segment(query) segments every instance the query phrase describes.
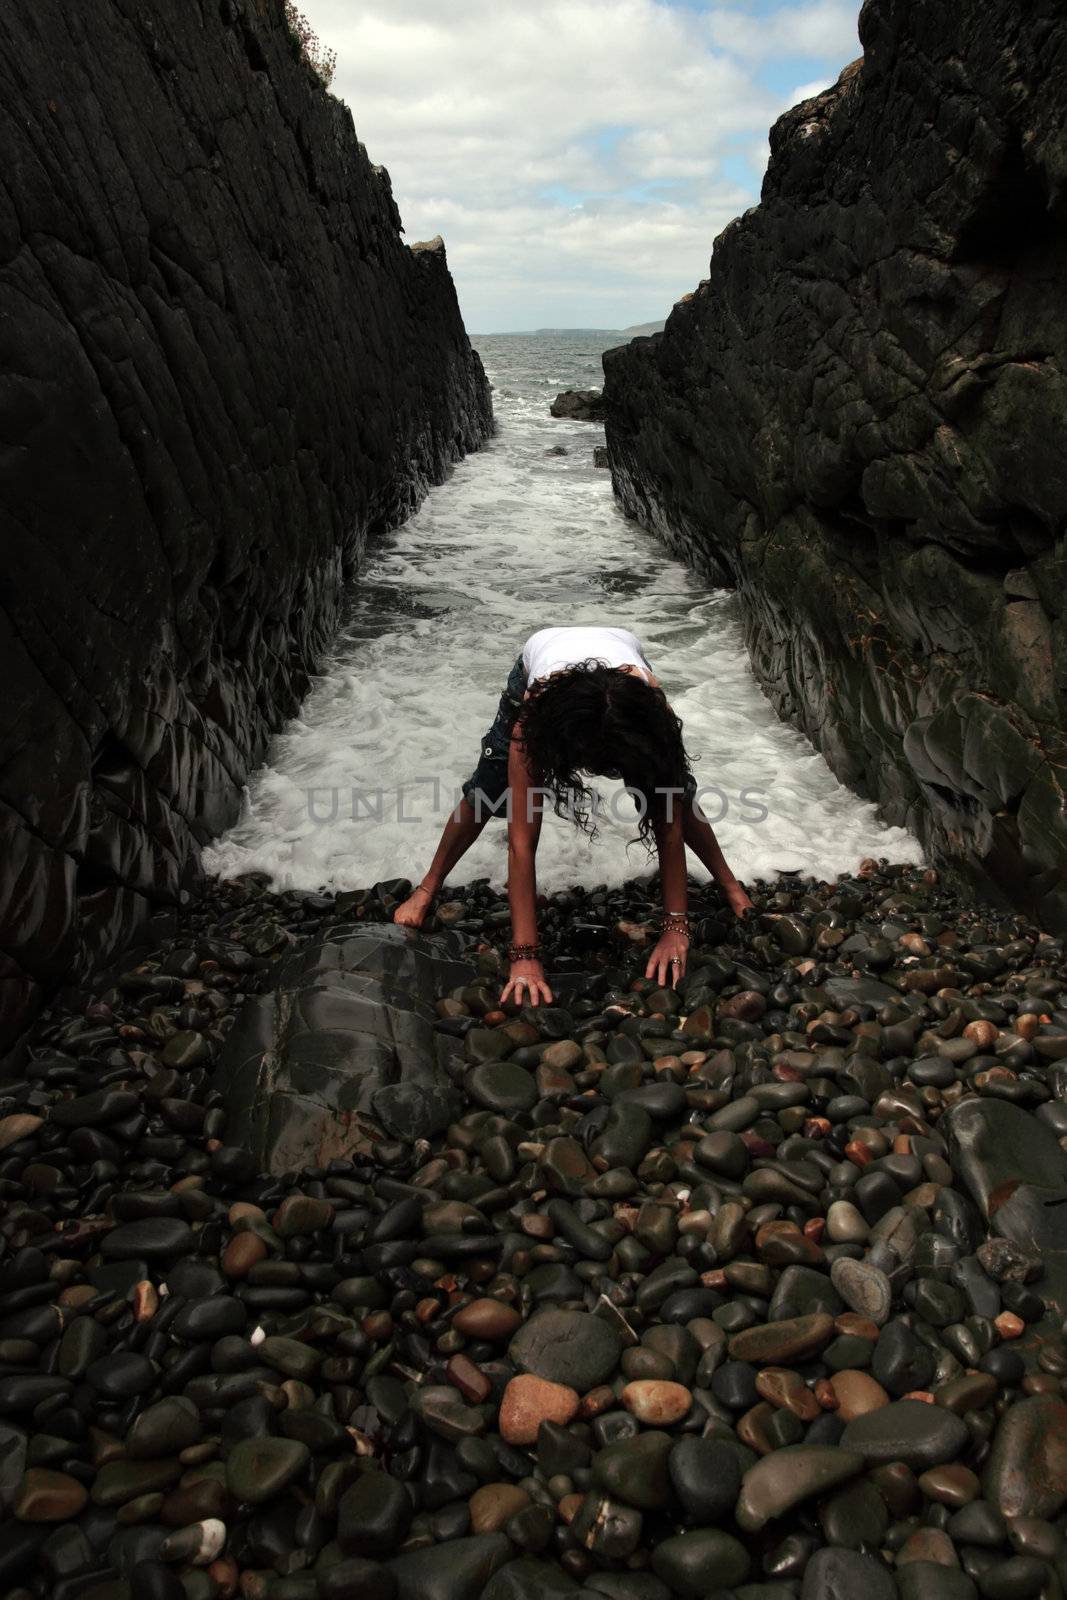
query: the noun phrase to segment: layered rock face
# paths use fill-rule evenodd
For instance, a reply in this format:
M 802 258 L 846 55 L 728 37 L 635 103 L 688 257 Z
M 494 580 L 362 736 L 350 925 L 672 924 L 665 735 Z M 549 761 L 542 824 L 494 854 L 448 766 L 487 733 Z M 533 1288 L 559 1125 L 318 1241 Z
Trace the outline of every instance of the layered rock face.
M 879 801 L 886 819 L 915 828 L 933 854 L 1059 928 L 1067 925 L 1064 698 L 1067 673 L 1065 602 L 1067 262 L 1064 196 L 1067 183 L 1067 16 L 1054 0 L 1019 7 L 1004 0 L 867 0 L 859 21 L 864 54 L 829 91 L 794 108 L 776 124 L 762 201 L 716 240 L 709 279 L 675 308 L 664 333 L 606 354 L 607 434 L 616 490 L 624 507 L 712 579 L 736 586 L 754 668 L 780 714 L 801 726 L 847 784 Z
M 492 430 L 489 391 L 462 324 L 441 241 L 406 247 L 386 172 L 371 164 L 346 108 L 325 93 L 286 29 L 282 0 L 195 0 L 179 6 L 133 0 L 43 0 L 6 17 L 0 65 L 0 447 L 3 471 L 0 750 L 0 1039 L 11 1036 L 43 990 L 127 943 L 153 907 L 174 902 L 196 878 L 198 845 L 237 816 L 243 782 L 279 723 L 294 712 L 338 619 L 344 588 L 369 535 L 399 522 L 462 453 Z

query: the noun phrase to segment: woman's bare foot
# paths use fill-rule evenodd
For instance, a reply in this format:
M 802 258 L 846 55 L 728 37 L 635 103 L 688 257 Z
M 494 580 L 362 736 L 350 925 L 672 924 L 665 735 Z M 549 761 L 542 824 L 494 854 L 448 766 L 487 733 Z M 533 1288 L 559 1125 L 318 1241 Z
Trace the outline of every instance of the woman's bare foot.
M 432 903 L 434 891 L 421 884 L 413 890 L 411 894 L 394 912 L 393 922 L 402 926 L 417 928 L 421 927 Z

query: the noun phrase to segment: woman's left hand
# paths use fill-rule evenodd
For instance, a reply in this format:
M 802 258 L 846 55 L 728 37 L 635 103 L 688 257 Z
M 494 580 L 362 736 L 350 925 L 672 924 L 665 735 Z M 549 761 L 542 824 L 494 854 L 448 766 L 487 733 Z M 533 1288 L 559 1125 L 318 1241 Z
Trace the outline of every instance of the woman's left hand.
M 654 948 L 646 966 L 645 977 L 656 981 L 659 986 L 673 988 L 685 972 L 688 947 L 688 938 L 684 933 L 668 931 L 663 934 Z
M 741 918 L 754 909 L 753 903 L 741 885 L 735 882 L 723 891 L 726 902 L 736 917 Z

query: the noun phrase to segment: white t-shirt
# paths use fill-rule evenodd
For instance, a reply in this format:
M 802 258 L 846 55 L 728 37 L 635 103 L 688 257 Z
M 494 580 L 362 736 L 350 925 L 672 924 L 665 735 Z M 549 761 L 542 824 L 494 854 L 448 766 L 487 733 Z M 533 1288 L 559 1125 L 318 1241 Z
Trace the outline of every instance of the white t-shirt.
M 526 641 L 522 654 L 529 684 L 588 659 L 597 660 L 610 667 L 634 666 L 647 678 L 652 669 L 640 643 L 632 632 L 623 628 L 594 626 L 548 627 L 538 631 Z

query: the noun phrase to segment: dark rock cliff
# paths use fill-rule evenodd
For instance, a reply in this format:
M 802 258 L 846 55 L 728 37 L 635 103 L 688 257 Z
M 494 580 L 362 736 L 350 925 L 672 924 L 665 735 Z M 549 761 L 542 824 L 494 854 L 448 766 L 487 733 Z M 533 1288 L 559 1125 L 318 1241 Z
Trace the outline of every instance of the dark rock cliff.
M 173 902 L 196 879 L 198 846 L 238 814 L 242 784 L 277 724 L 295 711 L 337 620 L 344 587 L 370 534 L 399 522 L 463 452 L 477 446 L 493 426 L 487 384 L 463 328 L 441 242 L 405 247 L 387 173 L 371 164 L 345 107 L 325 93 L 288 36 L 281 0 L 40 0 L 7 9 L 0 25 L 0 675 L 0 1039 L 10 1036 L 46 989 L 124 945 L 153 908 Z
M 606 354 L 607 434 L 616 490 L 625 509 L 711 577 L 736 587 L 754 668 L 779 712 L 804 729 L 844 781 L 880 802 L 885 818 L 914 827 L 934 855 L 1058 927 L 1067 925 L 1064 698 L 1067 675 L 1064 532 L 1067 515 L 1067 210 L 1067 16 L 1058 0 L 867 0 L 859 22 L 864 55 L 831 90 L 791 110 L 776 124 L 762 201 L 716 240 L 709 279 L 675 308 L 663 333 Z

